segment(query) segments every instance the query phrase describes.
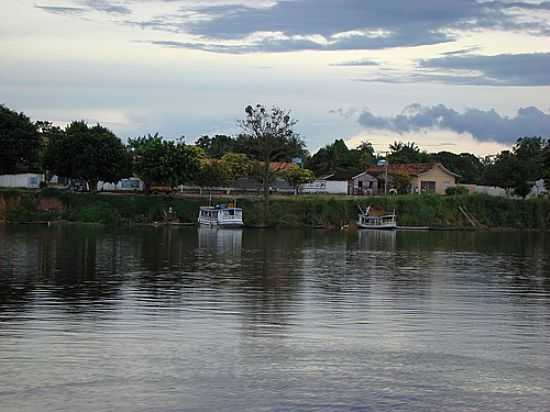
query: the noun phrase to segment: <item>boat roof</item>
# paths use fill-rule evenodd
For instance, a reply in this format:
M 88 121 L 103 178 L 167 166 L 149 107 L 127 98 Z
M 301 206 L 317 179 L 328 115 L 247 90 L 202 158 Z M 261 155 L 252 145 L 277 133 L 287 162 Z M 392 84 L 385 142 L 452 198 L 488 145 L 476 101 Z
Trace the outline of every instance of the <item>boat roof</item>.
M 205 206 L 201 206 L 200 209 L 203 210 L 211 211 L 226 210 L 241 210 L 242 212 L 242 208 L 234 207 L 225 207 Z

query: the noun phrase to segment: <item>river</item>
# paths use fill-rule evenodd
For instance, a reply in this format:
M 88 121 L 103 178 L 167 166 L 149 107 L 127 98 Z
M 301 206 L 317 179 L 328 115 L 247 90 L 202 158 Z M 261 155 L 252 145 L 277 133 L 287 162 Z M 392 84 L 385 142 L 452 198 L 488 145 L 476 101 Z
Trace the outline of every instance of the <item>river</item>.
M 385 411 L 550 411 L 550 235 L 539 233 L 424 232 L 341 232 L 277 230 L 214 230 L 194 228 L 152 228 L 112 229 L 92 225 L 28 226 L 0 226 L 0 411 Z

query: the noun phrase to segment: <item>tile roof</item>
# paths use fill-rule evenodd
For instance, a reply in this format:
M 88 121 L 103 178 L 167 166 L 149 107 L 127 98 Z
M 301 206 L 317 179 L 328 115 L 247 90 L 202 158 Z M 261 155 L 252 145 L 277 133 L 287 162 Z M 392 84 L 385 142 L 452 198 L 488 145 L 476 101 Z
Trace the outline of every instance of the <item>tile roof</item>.
M 437 166 L 441 167 L 447 173 L 454 176 L 458 176 L 458 175 L 447 169 L 440 163 L 436 162 L 429 163 L 421 163 L 399 164 L 388 164 L 388 173 L 399 173 L 406 174 L 412 176 L 418 176 L 429 171 Z M 385 173 L 386 169 L 386 166 L 371 166 L 366 169 L 369 174 L 378 174 Z

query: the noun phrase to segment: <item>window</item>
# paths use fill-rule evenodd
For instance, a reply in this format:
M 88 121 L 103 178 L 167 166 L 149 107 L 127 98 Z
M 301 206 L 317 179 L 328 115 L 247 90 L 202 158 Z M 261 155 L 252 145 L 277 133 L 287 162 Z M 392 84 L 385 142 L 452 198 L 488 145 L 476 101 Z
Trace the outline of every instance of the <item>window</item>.
M 434 193 L 436 190 L 436 182 L 432 181 L 422 181 L 421 184 L 421 192 L 423 192 Z

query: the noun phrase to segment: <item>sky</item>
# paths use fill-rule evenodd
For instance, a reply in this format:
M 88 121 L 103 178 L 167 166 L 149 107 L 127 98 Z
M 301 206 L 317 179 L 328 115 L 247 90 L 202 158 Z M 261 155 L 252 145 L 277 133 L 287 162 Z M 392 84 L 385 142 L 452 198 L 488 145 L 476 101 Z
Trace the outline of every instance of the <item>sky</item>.
M 258 103 L 288 108 L 298 121 L 297 129 L 312 152 L 340 137 L 352 146 L 368 140 L 382 153 L 394 141 L 414 141 L 426 151 L 472 152 L 483 156 L 508 148 L 521 136 L 550 136 L 550 1 L 522 0 L 190 0 L 3 0 L 0 32 L 0 103 L 30 116 L 34 120 L 49 120 L 61 125 L 76 119 L 107 126 L 123 139 L 158 132 L 169 139 L 184 136 L 189 144 L 202 134 L 238 134 L 237 120 L 243 118 L 246 105 Z

